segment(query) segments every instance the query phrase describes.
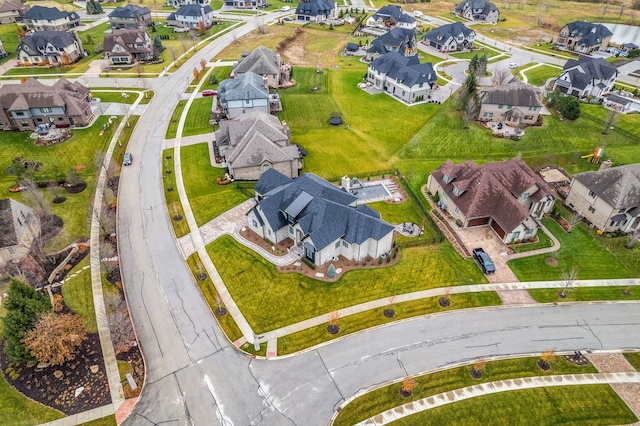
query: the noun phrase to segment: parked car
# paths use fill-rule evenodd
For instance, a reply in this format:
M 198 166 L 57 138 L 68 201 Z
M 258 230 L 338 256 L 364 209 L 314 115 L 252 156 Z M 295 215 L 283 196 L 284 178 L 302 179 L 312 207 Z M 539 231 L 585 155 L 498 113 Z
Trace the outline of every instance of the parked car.
M 128 152 L 126 154 L 125 152 L 123 163 L 124 166 L 128 166 L 132 164 L 132 154 Z
M 488 254 L 481 248 L 473 248 L 472 253 L 474 258 L 478 263 L 483 273 L 487 274 L 491 274 L 495 273 L 495 266 L 492 261 Z
M 204 97 L 213 96 L 217 95 L 217 91 L 213 90 L 206 90 L 202 91 L 202 96 Z
M 509 63 L 508 65 L 509 69 L 514 69 L 518 67 L 518 64 L 516 63 Z

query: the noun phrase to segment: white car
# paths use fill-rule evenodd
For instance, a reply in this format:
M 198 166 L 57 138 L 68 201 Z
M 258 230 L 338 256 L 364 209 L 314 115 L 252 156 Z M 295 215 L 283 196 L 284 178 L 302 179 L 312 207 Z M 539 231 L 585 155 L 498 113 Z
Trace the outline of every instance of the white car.
M 518 64 L 516 63 L 509 63 L 508 67 L 510 68 L 508 69 L 514 69 L 518 67 Z

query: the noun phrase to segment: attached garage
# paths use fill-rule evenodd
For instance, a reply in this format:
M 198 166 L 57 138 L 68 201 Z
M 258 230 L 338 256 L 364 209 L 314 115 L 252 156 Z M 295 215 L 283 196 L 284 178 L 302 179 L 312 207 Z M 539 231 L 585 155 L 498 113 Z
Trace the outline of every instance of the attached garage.
M 504 240 L 506 233 L 499 225 L 496 221 L 492 221 L 491 223 L 491 227 L 500 237 L 500 238 Z
M 488 225 L 490 221 L 490 217 L 486 217 L 482 218 L 478 218 L 470 219 L 467 224 L 467 227 L 472 227 L 479 226 Z

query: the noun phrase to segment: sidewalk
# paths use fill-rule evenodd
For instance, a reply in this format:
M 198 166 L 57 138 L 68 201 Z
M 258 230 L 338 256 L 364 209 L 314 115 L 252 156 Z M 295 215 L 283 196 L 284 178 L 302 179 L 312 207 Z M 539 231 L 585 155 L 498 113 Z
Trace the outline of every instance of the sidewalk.
M 411 415 L 434 408 L 456 402 L 480 396 L 509 391 L 543 387 L 606 384 L 640 383 L 640 372 L 618 372 L 616 373 L 582 374 L 568 375 L 540 376 L 534 377 L 510 379 L 480 384 L 442 393 L 425 398 L 390 409 L 357 424 L 359 425 L 384 425 Z

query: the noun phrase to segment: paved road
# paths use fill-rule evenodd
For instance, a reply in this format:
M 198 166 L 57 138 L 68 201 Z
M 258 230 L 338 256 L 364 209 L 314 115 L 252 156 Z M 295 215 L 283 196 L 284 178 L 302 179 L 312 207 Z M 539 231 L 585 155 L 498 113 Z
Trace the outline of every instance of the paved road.
M 127 424 L 143 425 L 164 423 L 185 425 L 236 424 L 326 424 L 336 406 L 359 389 L 387 380 L 426 370 L 449 363 L 481 356 L 538 351 L 551 347 L 562 350 L 640 347 L 640 311 L 637 304 L 600 304 L 537 307 L 461 312 L 401 323 L 348 338 L 292 358 L 275 361 L 257 361 L 240 354 L 227 341 L 212 317 L 178 251 L 164 203 L 161 182 L 161 145 L 172 108 L 182 94 L 190 71 L 202 57 L 211 57 L 234 38 L 229 34 L 202 50 L 176 73 L 152 83 L 156 95 L 137 125 L 129 145 L 135 164 L 123 170 L 118 213 L 119 248 L 128 301 L 147 365 L 148 375 L 142 395 Z M 256 26 L 255 21 L 236 30 L 238 36 Z

